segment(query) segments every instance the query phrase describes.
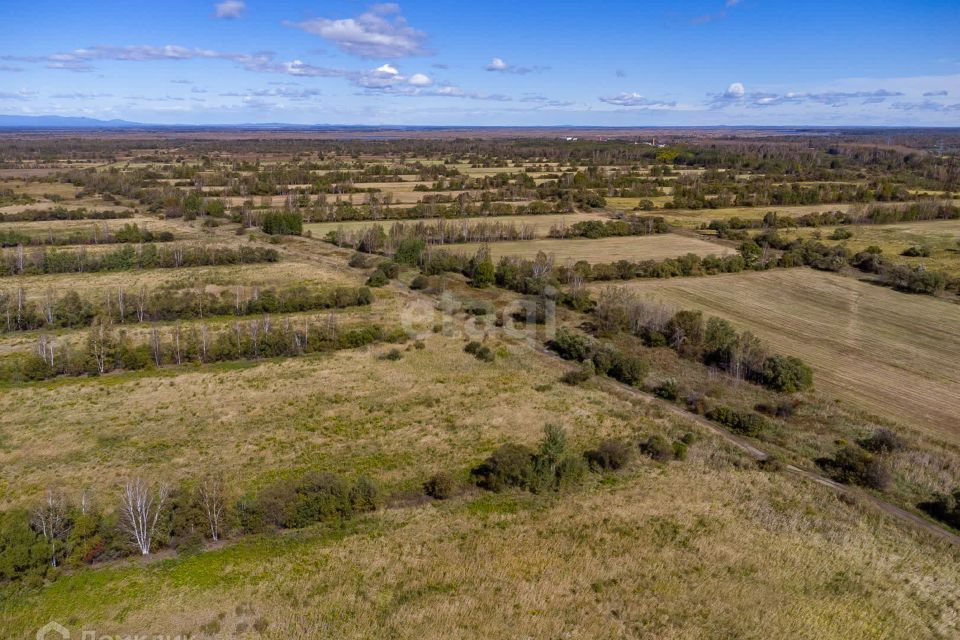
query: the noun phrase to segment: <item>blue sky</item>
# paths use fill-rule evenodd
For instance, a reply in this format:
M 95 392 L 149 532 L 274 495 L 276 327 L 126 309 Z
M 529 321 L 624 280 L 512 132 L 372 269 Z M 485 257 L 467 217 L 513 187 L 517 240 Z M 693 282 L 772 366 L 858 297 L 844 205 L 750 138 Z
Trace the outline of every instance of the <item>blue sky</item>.
M 434 2 L 407 0 L 398 4 L 372 4 L 343 0 L 252 0 L 139 2 L 36 0 L 0 3 L 0 113 L 86 116 L 168 124 L 305 123 L 449 125 L 960 125 L 960 0 L 644 0 L 595 2 L 537 1 Z

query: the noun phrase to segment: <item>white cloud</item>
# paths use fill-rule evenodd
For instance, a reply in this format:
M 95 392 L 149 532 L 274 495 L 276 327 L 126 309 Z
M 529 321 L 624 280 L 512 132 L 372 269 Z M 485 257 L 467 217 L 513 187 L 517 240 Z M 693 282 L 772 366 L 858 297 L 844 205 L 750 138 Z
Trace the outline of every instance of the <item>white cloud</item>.
M 430 77 L 424 74 L 420 73 L 416 73 L 411 76 L 408 81 L 410 85 L 419 86 L 428 86 L 432 84 L 432 81 Z
M 376 69 L 376 72 L 388 75 L 395 76 L 399 74 L 397 68 L 389 64 L 384 64 Z
M 494 57 L 491 61 L 485 68 L 487 71 L 522 75 L 544 71 L 547 67 L 534 66 L 536 67 L 525 67 L 508 64 L 500 57 Z
M 635 93 L 621 93 L 613 96 L 599 97 L 600 101 L 617 106 L 626 107 L 656 110 L 673 109 L 677 106 L 676 102 L 670 102 L 646 98 L 640 94 Z
M 244 0 L 225 0 L 216 4 L 215 5 L 215 17 L 223 19 L 235 19 L 241 17 L 246 8 Z
M 427 35 L 409 26 L 396 4 L 375 4 L 357 18 L 336 19 L 318 18 L 296 23 L 286 22 L 287 26 L 298 28 L 335 43 L 340 49 L 350 54 L 367 58 L 395 58 L 425 54 L 424 43 Z
M 725 96 L 729 98 L 742 98 L 745 94 L 745 88 L 743 84 L 739 82 L 735 82 L 730 84 L 726 92 L 725 91 Z
M 732 105 L 738 105 L 753 108 L 759 108 L 777 106 L 787 104 L 815 103 L 831 107 L 843 107 L 853 100 L 861 100 L 863 104 L 877 104 L 885 102 L 887 98 L 903 96 L 902 92 L 882 89 L 851 91 L 795 92 L 782 93 L 758 92 L 747 93 L 742 83 L 732 83 L 723 94 L 715 94 L 710 97 L 709 104 L 715 108 L 722 108 Z

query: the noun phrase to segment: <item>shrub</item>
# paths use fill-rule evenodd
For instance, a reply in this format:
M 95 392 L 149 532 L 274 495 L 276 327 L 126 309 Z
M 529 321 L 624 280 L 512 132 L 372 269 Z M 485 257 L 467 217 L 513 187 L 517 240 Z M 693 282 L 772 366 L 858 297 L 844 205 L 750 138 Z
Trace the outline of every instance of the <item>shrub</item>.
M 49 544 L 29 526 L 29 516 L 26 511 L 16 510 L 0 513 L 0 584 L 9 581 L 33 579 L 39 581 L 46 573 L 51 561 L 51 549 Z
M 925 246 L 912 246 L 903 251 L 901 255 L 908 257 L 928 257 L 931 255 L 931 251 L 929 247 Z
M 768 422 L 761 416 L 755 413 L 739 413 L 725 406 L 717 406 L 706 413 L 707 418 L 733 431 L 755 438 L 768 428 Z
M 411 281 L 410 288 L 414 290 L 421 290 L 426 289 L 429 285 L 429 278 L 423 274 L 419 274 Z
M 919 508 L 934 518 L 943 522 L 956 529 L 960 529 L 960 489 L 955 489 L 951 494 L 936 494 L 932 500 L 919 503 Z
M 785 468 L 785 464 L 781 458 L 773 453 L 758 461 L 758 467 L 762 470 L 770 472 L 780 472 Z
M 640 358 L 631 354 L 619 353 L 615 359 L 610 372 L 611 377 L 626 384 L 637 387 L 641 386 L 648 372 L 648 365 Z
M 566 372 L 561 378 L 562 382 L 569 385 L 579 385 L 591 379 L 595 374 L 595 369 L 592 361 L 584 361 L 579 368 Z
M 832 460 L 822 461 L 824 466 L 831 470 L 835 479 L 846 484 L 855 484 L 885 491 L 889 486 L 891 480 L 889 472 L 880 460 L 861 448 L 853 445 L 846 445 L 840 449 Z
M 675 401 L 680 393 L 676 381 L 669 379 L 661 383 L 655 388 L 654 392 L 656 396 L 669 401 Z
M 472 472 L 479 487 L 498 492 L 510 487 L 527 488 L 531 486 L 533 475 L 533 466 L 534 454 L 530 449 L 522 445 L 512 444 L 505 444 L 498 449 Z
M 398 263 L 391 260 L 384 260 L 378 264 L 378 270 L 382 271 L 389 279 L 395 279 L 399 274 L 400 266 Z
M 440 472 L 435 474 L 424 483 L 423 488 L 425 494 L 433 499 L 444 500 L 450 498 L 454 493 L 456 489 L 456 483 L 453 477 L 447 472 Z
M 476 341 L 471 341 L 465 346 L 464 351 L 471 354 L 479 360 L 487 362 L 491 362 L 495 359 L 495 355 L 489 347 Z
M 642 452 L 654 460 L 661 462 L 665 462 L 674 458 L 675 453 L 672 445 L 663 437 L 659 435 L 652 435 L 646 442 L 641 445 Z
M 681 461 L 686 460 L 688 452 L 688 445 L 681 441 L 674 441 L 672 445 L 673 449 L 674 458 Z
M 354 252 L 348 262 L 348 266 L 356 268 L 367 268 L 369 265 L 370 257 L 366 254 L 359 252 Z
M 884 428 L 879 428 L 873 432 L 870 436 L 861 440 L 859 444 L 866 450 L 878 454 L 887 454 L 902 450 L 905 446 L 905 444 L 900 436 L 891 430 Z
M 566 327 L 562 327 L 558 330 L 554 339 L 549 342 L 548 347 L 564 359 L 582 361 L 591 358 L 594 348 L 592 340 L 588 337 L 573 331 Z
M 349 498 L 351 510 L 347 515 L 351 515 L 376 510 L 379 503 L 380 493 L 379 489 L 375 483 L 367 477 L 361 476 L 354 483 L 349 492 Z
M 400 243 L 394 255 L 394 260 L 398 263 L 414 267 L 418 265 L 422 254 L 426 246 L 425 241 L 419 238 L 404 238 Z
M 553 488 L 556 490 L 563 490 L 575 486 L 581 482 L 588 470 L 586 461 L 581 456 L 570 454 L 563 457 L 555 467 L 554 474 Z
M 813 383 L 813 374 L 811 369 L 798 358 L 790 356 L 781 356 L 777 355 L 770 357 L 765 361 L 762 376 L 764 385 L 779 392 L 791 393 L 805 390 L 811 387 Z
M 595 449 L 587 451 L 584 455 L 591 468 L 597 470 L 617 470 L 626 466 L 629 462 L 633 452 L 632 446 L 628 443 L 621 440 L 611 439 L 602 441 Z
M 366 281 L 366 285 L 370 287 L 381 287 L 386 286 L 389 282 L 389 278 L 381 269 L 377 269 Z
M 265 213 L 261 219 L 261 227 L 264 233 L 271 235 L 301 235 L 303 222 L 301 214 L 294 212 L 273 211 Z
M 392 361 L 396 361 L 402 359 L 402 354 L 400 350 L 396 348 L 394 348 L 385 353 L 380 356 L 380 359 Z
M 851 230 L 847 228 L 843 227 L 837 227 L 829 237 L 829 239 L 834 240 L 844 240 L 852 238 L 853 234 Z

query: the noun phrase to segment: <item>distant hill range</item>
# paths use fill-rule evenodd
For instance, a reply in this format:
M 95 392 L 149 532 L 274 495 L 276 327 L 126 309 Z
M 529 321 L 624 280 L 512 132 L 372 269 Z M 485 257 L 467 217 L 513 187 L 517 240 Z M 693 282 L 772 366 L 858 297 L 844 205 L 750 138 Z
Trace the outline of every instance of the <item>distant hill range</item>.
M 143 127 L 154 126 L 117 119 L 104 120 L 82 117 L 67 117 L 47 115 L 30 116 L 16 115 L 0 115 L 0 128 L 114 128 Z

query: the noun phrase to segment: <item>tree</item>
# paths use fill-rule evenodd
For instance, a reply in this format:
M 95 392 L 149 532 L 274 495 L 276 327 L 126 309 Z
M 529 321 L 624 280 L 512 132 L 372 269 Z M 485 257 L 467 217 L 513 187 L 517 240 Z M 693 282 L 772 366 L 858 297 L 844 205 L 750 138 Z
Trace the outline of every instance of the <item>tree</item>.
M 777 391 L 789 393 L 806 390 L 813 385 L 813 374 L 811 369 L 797 357 L 776 355 L 767 358 L 763 370 L 763 381 L 765 385 Z
M 203 479 L 198 486 L 198 495 L 205 514 L 209 528 L 211 538 L 214 542 L 219 540 L 224 527 L 225 511 L 227 500 L 225 487 L 222 476 L 217 475 L 210 475 Z
M 50 544 L 51 563 L 52 567 L 57 567 L 57 544 L 67 532 L 68 526 L 68 508 L 66 498 L 60 493 L 48 488 L 43 502 L 32 511 L 31 526 Z
M 138 477 L 125 483 L 121 499 L 119 524 L 121 531 L 129 536 L 132 544 L 139 550 L 142 555 L 149 555 L 159 519 L 166 501 L 169 495 L 169 489 L 164 483 L 152 489 L 142 478 Z
M 496 270 L 491 258 L 489 251 L 484 248 L 479 251 L 473 262 L 472 269 L 472 278 L 471 283 L 474 287 L 481 288 L 489 286 L 494 283 Z

